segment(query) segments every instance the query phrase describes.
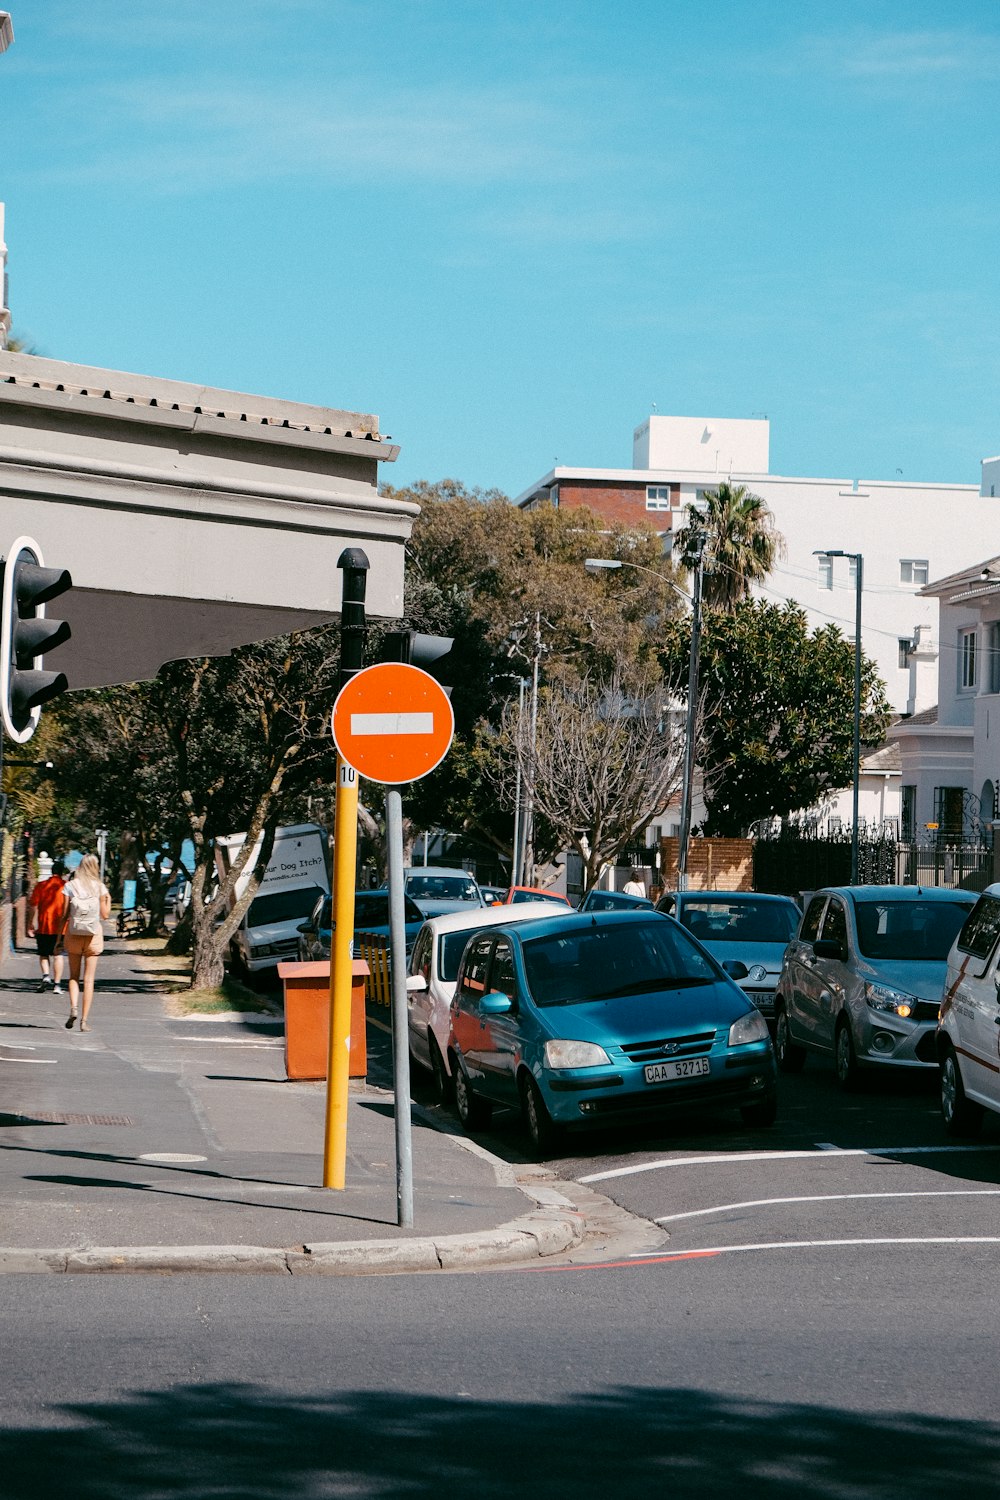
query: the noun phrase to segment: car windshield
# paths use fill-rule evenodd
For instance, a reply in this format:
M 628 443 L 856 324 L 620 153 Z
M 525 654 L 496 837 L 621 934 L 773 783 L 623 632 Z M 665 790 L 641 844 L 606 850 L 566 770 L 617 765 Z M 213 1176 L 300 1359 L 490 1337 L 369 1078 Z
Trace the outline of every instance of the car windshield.
M 523 944 L 525 970 L 531 995 L 539 1007 L 590 1002 L 651 991 L 677 989 L 717 982 L 719 975 L 712 963 L 690 942 L 685 933 L 674 924 L 656 918 L 647 922 L 595 925 L 569 932 L 537 938 Z
M 289 890 L 279 890 L 256 897 L 250 905 L 246 925 L 251 928 L 294 919 L 302 920 L 311 914 L 321 893 L 318 886 Z
M 479 902 L 479 894 L 475 883 L 471 878 L 449 875 L 410 875 L 407 880 L 407 894 L 417 900 L 446 900 Z
M 787 944 L 793 937 L 800 913 L 791 905 L 782 902 L 747 899 L 736 900 L 716 899 L 693 900 L 685 898 L 681 905 L 679 920 L 702 942 L 751 943 L 774 943 Z
M 859 949 L 864 956 L 874 959 L 905 960 L 944 960 L 970 909 L 969 905 L 945 900 L 926 901 L 914 900 L 895 900 L 857 902 L 855 907 Z

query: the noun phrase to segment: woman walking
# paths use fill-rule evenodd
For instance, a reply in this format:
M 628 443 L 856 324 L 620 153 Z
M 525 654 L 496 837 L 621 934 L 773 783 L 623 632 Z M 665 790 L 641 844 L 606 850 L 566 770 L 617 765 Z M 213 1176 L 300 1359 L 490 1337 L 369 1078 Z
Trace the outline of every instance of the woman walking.
M 88 1018 L 92 1002 L 97 959 L 103 949 L 103 920 L 109 919 L 111 908 L 110 892 L 100 879 L 100 870 L 96 856 L 89 854 L 84 856 L 74 875 L 66 884 L 64 890 L 66 904 L 63 922 L 64 943 L 69 969 L 70 1014 L 65 1026 L 72 1028 L 79 1010 L 81 1031 L 89 1030 Z M 81 1004 L 81 968 L 83 976 Z

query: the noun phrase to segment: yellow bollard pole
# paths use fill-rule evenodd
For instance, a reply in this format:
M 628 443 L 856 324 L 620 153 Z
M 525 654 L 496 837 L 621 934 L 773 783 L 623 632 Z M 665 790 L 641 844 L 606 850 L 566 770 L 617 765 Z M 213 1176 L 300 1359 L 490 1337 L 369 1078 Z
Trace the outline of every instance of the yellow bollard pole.
M 338 753 L 336 773 L 333 915 L 331 942 L 330 1005 L 323 1187 L 344 1190 L 346 1178 L 347 1130 L 353 966 L 352 959 L 356 881 L 358 774 Z M 341 662 L 339 680 L 341 690 L 363 666 L 367 557 L 360 548 L 346 548 L 337 562 L 343 573 L 341 613 Z
M 336 1189 L 345 1188 L 353 959 L 352 948 L 356 884 L 358 774 L 338 757 L 335 814 L 333 922 L 331 942 L 330 1011 L 323 1186 Z

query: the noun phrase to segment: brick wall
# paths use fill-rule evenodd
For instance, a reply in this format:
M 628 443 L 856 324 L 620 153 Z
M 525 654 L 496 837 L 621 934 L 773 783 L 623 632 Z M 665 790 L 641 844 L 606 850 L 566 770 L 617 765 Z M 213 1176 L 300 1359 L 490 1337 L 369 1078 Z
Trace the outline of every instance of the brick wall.
M 736 838 L 691 838 L 688 849 L 688 889 L 701 890 L 715 889 L 739 891 L 752 891 L 752 840 Z M 661 869 L 666 889 L 677 889 L 677 860 L 679 841 L 676 837 L 664 837 L 661 841 Z
M 671 513 L 666 511 L 646 511 L 646 482 L 634 485 L 623 483 L 616 486 L 607 486 L 597 482 L 561 480 L 559 486 L 559 504 L 561 509 L 588 507 L 596 516 L 631 528 L 647 522 L 660 532 L 671 528 Z

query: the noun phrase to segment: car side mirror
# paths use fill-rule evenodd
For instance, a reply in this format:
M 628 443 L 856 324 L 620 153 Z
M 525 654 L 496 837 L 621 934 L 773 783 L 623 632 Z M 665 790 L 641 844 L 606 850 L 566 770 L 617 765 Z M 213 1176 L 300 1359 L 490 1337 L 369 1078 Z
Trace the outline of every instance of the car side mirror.
M 406 976 L 406 988 L 407 992 L 413 992 L 426 991 L 428 987 L 427 981 L 422 972 Z
M 726 973 L 735 981 L 747 978 L 749 974 L 748 968 L 742 961 L 736 960 L 724 960 L 722 966 Z
M 813 944 L 813 949 L 817 958 L 843 960 L 847 956 L 844 946 L 838 941 L 830 939 L 818 939 Z
M 497 1016 L 509 1013 L 512 1009 L 511 998 L 502 992 L 487 992 L 481 999 L 479 1003 L 480 1012 L 486 1015 Z

